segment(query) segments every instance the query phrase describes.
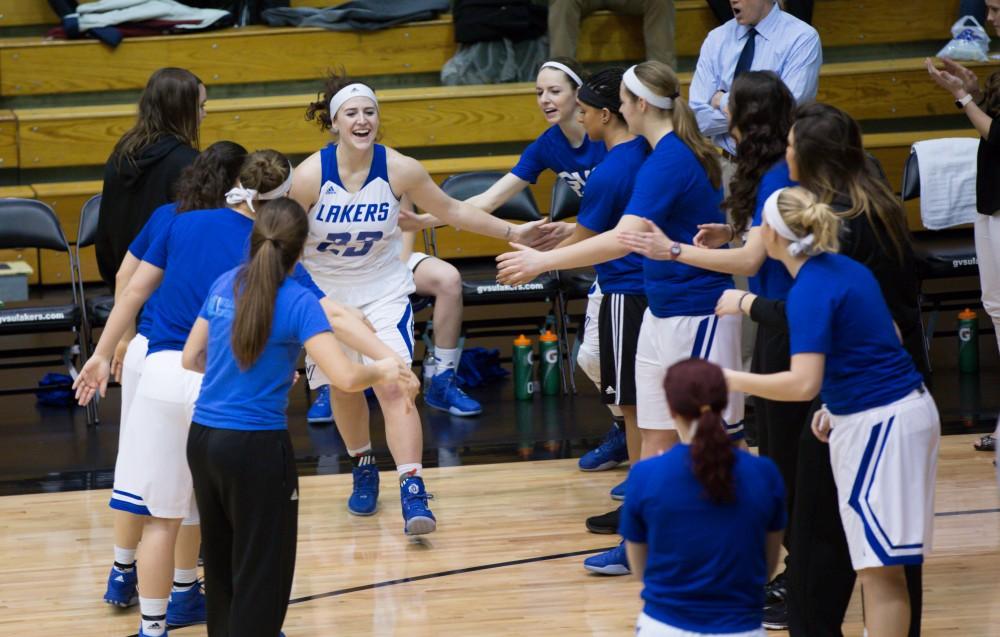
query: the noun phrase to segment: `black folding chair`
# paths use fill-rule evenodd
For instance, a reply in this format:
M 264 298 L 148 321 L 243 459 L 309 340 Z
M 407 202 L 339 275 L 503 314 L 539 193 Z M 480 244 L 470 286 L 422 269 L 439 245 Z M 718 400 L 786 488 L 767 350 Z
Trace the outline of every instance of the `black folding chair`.
M 81 304 L 83 311 L 81 328 L 84 336 L 85 353 L 88 357 L 92 352 L 96 341 L 93 336 L 94 329 L 105 325 L 113 307 L 114 297 L 110 295 L 97 295 L 91 298 L 86 297 L 81 268 L 82 268 L 81 250 L 93 246 L 96 238 L 101 200 L 101 195 L 93 195 L 82 207 L 75 250 L 76 276 Z
M 8 198 L 0 200 L 0 249 L 33 248 L 66 253 L 70 268 L 72 303 L 37 304 L 30 301 L 9 303 L 0 310 L 0 336 L 29 336 L 41 334 L 67 333 L 73 336 L 69 345 L 41 345 L 0 350 L 0 369 L 44 368 L 61 367 L 75 380 L 78 374 L 75 364 L 81 354 L 81 308 L 77 284 L 77 265 L 56 215 L 48 205 L 33 199 Z M 40 390 L 36 387 L 0 388 L 0 395 L 37 394 Z M 96 424 L 96 404 L 88 408 L 88 424 Z M 50 384 L 46 389 L 69 389 Z

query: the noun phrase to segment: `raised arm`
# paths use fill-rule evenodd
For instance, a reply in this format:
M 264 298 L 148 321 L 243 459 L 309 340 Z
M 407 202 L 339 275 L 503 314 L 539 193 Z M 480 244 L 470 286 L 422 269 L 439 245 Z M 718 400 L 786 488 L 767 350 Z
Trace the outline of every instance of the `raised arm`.
M 529 182 L 518 177 L 512 173 L 508 172 L 483 193 L 473 196 L 466 200 L 467 203 L 484 211 L 491 213 L 528 186 Z
M 938 70 L 931 59 L 927 57 L 925 64 L 933 81 L 941 87 L 950 92 L 956 101 L 968 101 L 963 110 L 982 139 L 994 142 L 990 137 L 993 120 L 979 105 L 982 100 L 983 96 L 978 79 L 974 72 L 949 59 L 942 59 L 944 70 Z M 1000 131 L 998 131 L 996 141 L 1000 141 Z M 966 100 L 966 96 L 970 96 L 972 100 Z
M 766 257 L 766 252 L 759 226 L 750 230 L 746 244 L 742 247 L 730 249 L 709 249 L 682 243 L 680 254 L 675 260 L 688 265 L 724 273 L 752 276 L 758 272 Z M 663 260 L 672 260 L 670 249 L 674 242 L 653 222 L 646 218 L 643 232 L 622 232 L 620 238 L 624 246 L 630 250 L 652 259 Z

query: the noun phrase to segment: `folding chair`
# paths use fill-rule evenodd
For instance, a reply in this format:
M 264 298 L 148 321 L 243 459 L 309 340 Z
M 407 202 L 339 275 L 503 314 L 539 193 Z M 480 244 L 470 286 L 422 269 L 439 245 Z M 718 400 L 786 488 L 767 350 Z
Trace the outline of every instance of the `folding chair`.
M 84 335 L 85 352 L 88 357 L 92 353 L 96 341 L 93 337 L 94 328 L 104 327 L 113 306 L 114 297 L 110 295 L 99 295 L 88 299 L 85 294 L 82 272 L 81 250 L 94 245 L 98 226 L 101 195 L 95 195 L 86 201 L 81 211 L 77 240 L 75 245 L 76 279 L 78 283 L 81 305 L 83 309 L 82 324 L 81 328 Z
M 17 369 L 33 367 L 63 367 L 74 380 L 78 373 L 74 363 L 81 354 L 81 312 L 77 284 L 77 271 L 72 252 L 56 216 L 48 205 L 33 199 L 8 198 L 0 200 L 0 248 L 30 248 L 50 250 L 66 253 L 70 266 L 72 303 L 35 304 L 30 301 L 12 303 L 0 309 L 0 336 L 25 336 L 41 334 L 70 333 L 73 337 L 71 344 L 54 346 L 44 345 L 0 350 L 0 369 Z M 38 387 L 21 387 L 0 389 L 0 395 L 38 394 Z M 96 424 L 96 405 L 87 410 L 88 424 Z M 46 389 L 61 389 L 57 385 Z

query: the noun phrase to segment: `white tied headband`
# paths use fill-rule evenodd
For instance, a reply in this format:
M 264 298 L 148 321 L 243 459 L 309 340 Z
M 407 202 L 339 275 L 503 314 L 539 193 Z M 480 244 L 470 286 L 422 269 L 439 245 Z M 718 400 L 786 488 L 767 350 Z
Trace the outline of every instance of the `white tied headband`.
M 791 256 L 795 257 L 804 253 L 809 255 L 816 237 L 811 233 L 801 238 L 793 232 L 785 222 L 778 208 L 778 198 L 786 189 L 782 188 L 771 194 L 764 203 L 762 215 L 764 221 L 782 237 L 790 241 L 788 251 Z
M 636 66 L 632 65 L 624 74 L 622 80 L 631 93 L 643 99 L 648 103 L 661 109 L 668 110 L 673 110 L 673 99 L 669 97 L 656 95 L 636 76 L 635 71 Z
M 576 83 L 577 87 L 583 86 L 583 82 L 579 75 L 566 65 L 555 61 L 547 61 L 541 65 L 540 69 L 550 68 L 561 71 L 571 78 Z
M 358 83 L 352 83 L 339 90 L 330 100 L 329 109 L 330 118 L 332 119 L 347 100 L 356 97 L 364 97 L 370 99 L 378 109 L 378 101 L 373 91 L 368 86 Z
M 225 198 L 228 205 L 237 205 L 245 202 L 252 212 L 256 212 L 253 206 L 253 200 L 271 200 L 280 198 L 284 196 L 289 192 L 292 185 L 292 178 L 293 170 L 290 163 L 287 179 L 274 189 L 265 193 L 259 194 L 257 190 L 253 189 L 244 188 L 240 182 L 226 193 Z

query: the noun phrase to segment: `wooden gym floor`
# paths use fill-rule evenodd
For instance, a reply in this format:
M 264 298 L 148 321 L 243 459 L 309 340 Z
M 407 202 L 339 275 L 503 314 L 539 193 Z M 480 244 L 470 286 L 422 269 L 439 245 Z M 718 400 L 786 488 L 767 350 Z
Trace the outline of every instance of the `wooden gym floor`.
M 580 566 L 584 556 L 614 545 L 616 537 L 588 534 L 582 523 L 586 516 L 611 510 L 607 490 L 627 474 L 622 470 L 592 474 L 580 473 L 571 459 L 430 469 L 426 474 L 440 528 L 423 542 L 404 537 L 391 476 L 385 476 L 381 511 L 372 518 L 351 517 L 344 506 L 350 483 L 349 475 L 310 476 L 302 479 L 298 564 L 285 630 L 289 637 L 320 635 L 546 635 L 630 635 L 640 606 L 639 583 L 630 578 L 590 576 Z M 136 634 L 138 609 L 120 611 L 100 602 L 110 561 L 111 537 L 107 490 L 2 497 L 0 503 L 0 635 L 60 635 L 120 637 Z M 924 635 L 996 636 L 1000 622 L 1000 505 L 990 454 L 972 451 L 973 435 L 944 436 L 939 469 L 935 550 L 925 566 Z M 855 602 L 846 621 L 845 635 L 861 635 L 860 610 Z M 179 637 L 205 635 L 204 625 L 170 631 Z

